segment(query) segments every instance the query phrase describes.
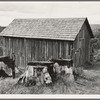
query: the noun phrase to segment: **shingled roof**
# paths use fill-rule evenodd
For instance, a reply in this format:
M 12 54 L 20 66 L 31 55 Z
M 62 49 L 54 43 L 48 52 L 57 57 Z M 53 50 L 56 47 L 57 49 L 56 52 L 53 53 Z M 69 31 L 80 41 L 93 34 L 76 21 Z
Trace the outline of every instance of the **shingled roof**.
M 31 38 L 46 39 L 50 39 L 65 40 L 69 40 L 74 41 L 76 36 L 79 32 L 82 26 L 86 19 L 87 18 L 40 18 L 38 19 L 15 19 L 1 32 L 0 36 L 18 37 L 25 38 Z
M 1 32 L 7 27 L 0 26 L 0 32 Z

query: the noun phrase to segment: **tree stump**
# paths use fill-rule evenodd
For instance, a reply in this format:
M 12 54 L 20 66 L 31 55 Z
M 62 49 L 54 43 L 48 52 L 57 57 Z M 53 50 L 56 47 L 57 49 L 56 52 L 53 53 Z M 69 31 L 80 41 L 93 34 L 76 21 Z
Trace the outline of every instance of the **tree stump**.
M 39 86 L 43 84 L 44 84 L 45 80 L 44 81 L 45 77 L 45 76 L 43 72 L 44 67 L 36 66 L 29 66 L 25 69 L 27 70 L 19 77 L 18 83 L 20 84 L 24 84 L 28 86 L 32 85 L 36 85 Z
M 18 83 L 20 84 L 31 85 L 35 85 L 36 83 L 36 79 L 35 74 L 34 70 L 35 71 L 33 67 L 34 66 L 29 66 L 25 69 L 27 70 L 19 77 Z

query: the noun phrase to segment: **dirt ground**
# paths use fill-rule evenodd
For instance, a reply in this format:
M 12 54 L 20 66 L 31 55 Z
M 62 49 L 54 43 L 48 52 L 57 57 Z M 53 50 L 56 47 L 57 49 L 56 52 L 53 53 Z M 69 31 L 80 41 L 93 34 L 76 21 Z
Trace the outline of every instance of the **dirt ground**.
M 0 79 L 0 94 L 100 94 L 100 62 L 96 62 L 91 66 L 87 66 L 86 70 L 85 68 L 84 71 L 84 75 L 87 77 L 83 78 L 79 78 L 77 82 L 70 83 L 70 84 L 67 82 L 69 84 L 65 85 L 63 81 L 59 79 L 56 83 L 51 86 L 48 86 L 48 87 L 44 85 L 40 86 L 32 86 L 28 87 L 20 85 L 18 85 L 16 84 L 18 80 L 18 78 L 12 79 L 13 78 Z

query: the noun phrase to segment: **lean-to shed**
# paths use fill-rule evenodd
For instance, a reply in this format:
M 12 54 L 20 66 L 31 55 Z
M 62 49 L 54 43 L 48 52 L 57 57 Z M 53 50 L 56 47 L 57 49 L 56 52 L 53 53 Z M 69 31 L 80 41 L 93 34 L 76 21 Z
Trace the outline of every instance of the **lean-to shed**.
M 88 21 L 87 18 L 39 18 L 37 19 L 15 19 L 1 32 L 0 36 L 2 37 L 3 45 L 4 55 L 8 55 L 12 53 L 15 53 L 16 57 L 16 65 L 19 66 L 24 66 L 28 63 L 27 62 L 34 60 L 47 60 L 52 57 L 55 58 L 63 58 L 65 59 L 69 57 L 69 56 L 73 58 L 74 62 L 75 67 L 76 66 L 84 64 L 87 61 L 89 61 L 89 55 L 90 43 L 90 39 L 93 38 L 93 34 L 92 32 Z

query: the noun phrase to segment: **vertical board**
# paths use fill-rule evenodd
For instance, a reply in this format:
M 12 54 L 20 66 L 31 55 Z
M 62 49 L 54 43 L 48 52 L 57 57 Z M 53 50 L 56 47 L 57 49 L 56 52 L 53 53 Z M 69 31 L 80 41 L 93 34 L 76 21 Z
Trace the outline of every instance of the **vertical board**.
M 46 49 L 45 51 L 46 41 L 44 39 L 42 42 L 42 60 L 45 60 L 46 58 Z
M 58 53 L 59 55 L 58 50 L 58 41 L 56 41 L 56 56 L 57 60 L 59 56 Z
M 49 47 L 48 49 L 49 45 L 47 40 L 46 43 L 46 60 L 49 60 L 49 53 L 48 51 Z
M 27 39 L 28 46 L 27 50 L 28 48 L 27 52 L 28 50 L 28 61 L 29 63 L 32 59 L 31 58 L 31 40 L 29 39 Z
M 63 57 L 61 55 L 62 50 L 61 52 L 61 41 L 59 41 L 59 58 Z
M 38 60 L 38 40 L 35 40 L 35 60 Z
M 38 45 L 38 59 L 40 62 L 41 58 L 41 40 L 39 40 Z
M 53 58 L 56 58 L 56 47 L 57 49 L 55 41 L 53 41 L 53 46 L 52 50 L 53 54 Z
M 5 38 L 5 54 L 8 55 L 8 51 L 7 42 L 7 38 Z
M 34 39 L 31 39 L 31 48 L 32 48 L 31 52 L 32 54 L 31 53 L 32 57 L 32 61 L 35 60 L 35 43 Z
M 68 58 L 69 46 L 68 42 L 66 42 L 66 58 Z
M 46 39 L 44 42 L 44 50 L 45 52 L 44 57 L 45 59 L 43 60 L 47 60 L 47 48 L 46 50 L 47 46 Z
M 16 62 L 17 66 L 26 66 L 29 61 L 36 60 L 47 60 L 51 58 L 51 57 L 55 58 L 59 58 L 59 57 L 63 58 L 67 58 L 69 53 L 71 49 L 70 48 L 71 43 L 67 42 L 69 41 L 64 41 L 50 40 L 34 39 L 17 38 L 16 38 L 5 38 L 5 47 L 7 48 L 6 52 L 8 53 L 9 50 L 11 54 L 13 51 L 16 55 Z
M 65 60 L 67 57 L 66 51 L 67 53 L 66 48 L 66 42 L 64 40 L 64 52 L 63 50 L 64 54 L 63 56 L 64 58 Z
M 53 56 L 52 50 L 53 52 L 52 47 L 52 43 L 49 39 L 48 44 L 48 59 L 52 58 Z
M 24 37 L 24 44 L 25 56 L 25 65 L 27 65 L 27 47 L 26 43 L 27 45 L 27 41 Z

